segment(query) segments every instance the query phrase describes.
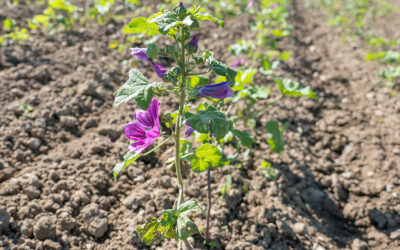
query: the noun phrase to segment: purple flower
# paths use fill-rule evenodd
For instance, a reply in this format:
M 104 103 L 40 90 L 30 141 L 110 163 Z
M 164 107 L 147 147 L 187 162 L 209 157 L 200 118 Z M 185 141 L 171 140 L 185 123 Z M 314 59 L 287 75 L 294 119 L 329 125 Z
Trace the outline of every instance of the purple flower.
M 240 65 L 245 64 L 247 61 L 244 59 L 240 58 L 238 59 L 233 63 L 232 67 L 236 68 Z
M 198 44 L 199 36 L 197 33 L 196 35 L 194 35 L 192 39 L 189 43 L 189 47 L 191 47 L 195 50 L 199 49 L 198 48 Z
M 183 7 L 183 2 L 181 0 L 178 5 Z
M 194 131 L 195 130 L 191 127 L 189 122 L 186 122 L 185 125 L 189 127 L 186 131 L 185 134 L 186 137 L 189 137 Z
M 270 7 L 272 9 L 274 9 L 278 7 L 278 4 L 274 3 L 276 4 L 271 4 Z
M 167 75 L 168 70 L 164 68 L 160 65 L 156 63 L 152 62 L 152 65 L 154 70 L 159 78 L 162 78 Z
M 199 96 L 202 97 L 210 97 L 218 99 L 223 99 L 229 97 L 231 97 L 233 94 L 233 90 L 230 88 L 229 83 L 227 80 L 226 82 L 222 82 L 217 84 L 212 84 L 206 85 L 200 88 L 199 91 Z
M 249 0 L 247 7 L 249 9 L 253 7 L 254 1 L 255 0 Z
M 160 104 L 154 97 L 147 111 L 140 110 L 135 112 L 134 117 L 136 121 L 128 124 L 125 127 L 125 136 L 135 142 L 129 146 L 129 152 L 135 152 L 139 154 L 145 149 L 153 143 L 160 135 L 160 131 L 159 112 Z
M 137 57 L 142 60 L 147 61 L 147 62 L 150 61 L 150 60 L 147 55 L 146 53 L 147 49 L 148 48 L 130 48 L 130 51 L 132 55 Z

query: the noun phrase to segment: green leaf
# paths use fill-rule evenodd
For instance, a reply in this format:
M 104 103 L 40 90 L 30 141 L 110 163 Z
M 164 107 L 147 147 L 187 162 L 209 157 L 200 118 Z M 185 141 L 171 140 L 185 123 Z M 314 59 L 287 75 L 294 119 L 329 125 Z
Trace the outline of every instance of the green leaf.
M 368 61 L 373 61 L 378 60 L 385 57 L 386 56 L 386 52 L 371 52 L 369 53 L 365 56 L 365 60 Z
M 214 146 L 210 144 L 204 144 L 199 147 L 196 150 L 195 154 L 196 158 L 194 158 L 191 162 L 191 166 L 193 170 L 197 173 L 200 173 L 206 171 L 210 167 L 218 167 L 221 163 L 222 155 L 220 151 Z
M 284 149 L 284 144 L 285 144 L 281 136 L 282 134 L 281 130 L 279 129 L 279 125 L 277 121 L 273 120 L 272 120 L 268 122 L 267 123 L 265 127 L 268 133 L 272 135 L 272 139 L 268 139 L 267 142 L 270 146 L 270 149 L 275 152 L 278 153 L 282 152 Z
M 176 232 L 175 227 L 177 223 L 177 214 L 173 209 L 163 210 L 163 215 L 159 218 L 153 218 L 147 223 L 138 227 L 137 230 L 138 235 L 145 244 L 150 245 L 155 243 L 165 238 L 171 239 L 176 238 Z
M 204 76 L 192 76 L 190 79 L 190 86 L 193 88 L 197 86 L 203 86 L 209 84 L 209 78 Z
M 201 211 L 204 216 L 205 214 L 205 212 L 203 208 L 195 201 L 191 200 L 186 200 L 188 201 L 183 202 L 178 208 L 177 214 L 178 212 L 179 216 L 181 215 L 185 215 L 190 212 L 193 211 Z
M 202 10 L 194 15 L 194 17 L 198 20 L 206 20 L 218 23 L 221 27 L 224 27 L 224 21 L 215 17 L 210 14 L 205 12 Z
M 178 19 L 174 12 L 170 12 L 172 11 L 167 11 L 167 12 L 157 16 L 150 20 L 148 20 L 149 23 L 153 23 L 157 24 L 158 28 L 158 31 L 162 34 L 170 34 L 172 35 L 176 33 L 176 30 L 171 30 L 171 32 L 170 33 L 170 29 L 172 29 L 177 25 L 181 23 Z
M 241 131 L 235 129 L 231 129 L 231 132 L 240 139 L 242 145 L 250 148 L 252 146 L 254 139 L 254 137 L 247 132 Z
M 277 84 L 279 88 L 283 95 L 290 96 L 295 96 L 308 97 L 313 99 L 317 99 L 317 95 L 312 90 L 309 86 L 305 87 L 302 87 L 299 82 L 294 82 L 289 79 L 284 79 L 280 78 L 276 77 L 278 78 L 274 78 L 275 83 Z
M 150 23 L 146 17 L 136 17 L 138 18 L 133 18 L 128 25 L 129 26 L 124 27 L 124 33 L 129 34 L 133 34 L 142 33 L 151 36 L 159 34 L 158 27 L 159 26 L 155 23 Z
M 196 233 L 198 233 L 198 229 L 194 222 L 190 220 L 187 216 L 183 215 L 179 215 L 177 221 L 177 235 L 179 239 L 185 240 L 192 235 Z
M 225 76 L 226 78 L 229 82 L 231 86 L 234 86 L 235 82 L 235 78 L 237 74 L 237 72 L 223 63 L 215 59 L 211 53 L 211 56 L 208 57 L 206 61 L 208 65 L 212 68 L 214 73 L 219 74 L 217 75 Z
M 11 31 L 15 26 L 15 22 L 14 20 L 10 18 L 6 18 L 3 23 L 3 28 L 7 31 Z
M 114 167 L 113 172 L 114 179 L 118 179 L 117 178 L 120 172 L 124 169 L 129 165 L 135 161 L 139 158 L 141 157 L 141 155 L 133 152 L 127 152 L 124 157 L 124 161 L 116 164 Z
M 160 50 L 156 45 L 152 44 L 147 48 L 146 52 L 146 56 L 147 54 L 148 58 L 153 59 L 157 59 L 159 56 Z
M 132 69 L 129 73 L 129 79 L 117 92 L 114 102 L 114 108 L 117 108 L 120 104 L 125 103 L 133 99 L 135 99 L 139 105 L 142 110 L 147 110 L 150 104 L 154 94 L 152 88 L 152 84 L 150 84 L 148 79 L 142 75 L 140 71 L 136 69 Z
M 228 132 L 228 123 L 224 114 L 218 111 L 213 107 L 209 107 L 207 110 L 200 114 L 196 114 L 188 113 L 185 114 L 186 121 L 184 122 L 189 122 L 191 127 L 195 130 L 201 133 L 207 134 L 211 131 L 213 133 L 217 140 L 222 139 Z

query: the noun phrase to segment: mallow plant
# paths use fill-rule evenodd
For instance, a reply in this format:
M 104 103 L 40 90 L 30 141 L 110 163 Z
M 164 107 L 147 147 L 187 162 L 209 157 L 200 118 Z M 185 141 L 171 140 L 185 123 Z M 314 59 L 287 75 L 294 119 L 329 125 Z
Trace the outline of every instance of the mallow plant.
M 238 134 L 238 130 L 234 129 L 224 112 L 220 111 L 217 100 L 221 100 L 231 97 L 234 92 L 231 87 L 235 86 L 236 71 L 216 59 L 210 50 L 199 51 L 198 43 L 201 38 L 200 31 L 200 22 L 204 20 L 213 21 L 224 27 L 223 21 L 207 13 L 203 8 L 194 6 L 187 10 L 181 2 L 171 10 L 164 9 L 148 18 L 144 17 L 138 17 L 131 20 L 129 24 L 130 33 L 142 33 L 150 36 L 165 35 L 173 42 L 161 48 L 153 44 L 145 48 L 131 48 L 130 53 L 137 59 L 152 66 L 159 82 L 151 82 L 137 69 L 130 70 L 128 80 L 115 93 L 114 108 L 130 101 L 135 101 L 140 109 L 133 114 L 132 122 L 125 125 L 125 136 L 130 140 L 130 144 L 122 162 L 115 165 L 114 170 L 115 179 L 121 171 L 139 158 L 150 154 L 172 140 L 175 148 L 174 160 L 172 164 L 176 172 L 177 184 L 177 196 L 173 207 L 162 211 L 159 218 L 149 218 L 147 223 L 138 227 L 137 232 L 142 241 L 149 245 L 166 238 L 182 241 L 188 249 L 193 249 L 187 239 L 192 235 L 198 233 L 198 228 L 188 215 L 193 212 L 205 213 L 200 204 L 193 200 L 187 200 L 184 196 L 184 184 L 182 174 L 183 165 L 190 166 L 194 173 L 201 173 L 208 170 L 208 181 L 210 174 L 210 169 L 222 166 L 227 163 L 218 144 L 229 132 Z M 174 97 L 179 106 L 178 110 L 168 114 L 164 111 L 163 104 L 156 96 L 163 96 Z M 211 201 L 209 196 L 206 221 L 206 242 L 209 238 L 209 230 Z M 194 134 L 207 135 L 209 139 L 192 143 Z M 161 65 L 160 57 L 168 58 L 174 62 L 172 66 Z M 226 81 L 215 83 L 214 79 L 216 75 L 225 77 Z

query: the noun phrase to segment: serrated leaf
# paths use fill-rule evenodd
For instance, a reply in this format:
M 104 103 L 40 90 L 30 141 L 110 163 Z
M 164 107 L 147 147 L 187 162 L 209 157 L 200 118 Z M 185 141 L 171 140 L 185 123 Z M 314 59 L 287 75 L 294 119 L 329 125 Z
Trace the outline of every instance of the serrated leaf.
M 184 202 L 178 207 L 177 213 L 180 215 L 185 215 L 188 213 L 192 211 L 201 211 L 204 216 L 205 212 L 203 208 L 195 201 L 191 200 L 188 200 Z
M 179 215 L 177 221 L 177 235 L 179 239 L 185 240 L 192 235 L 198 232 L 198 229 L 194 222 L 190 220 L 187 216 L 183 215 Z
M 157 16 L 152 19 L 149 19 L 148 22 L 157 24 L 158 28 L 158 31 L 162 34 L 168 34 L 172 35 L 176 33 L 176 30 L 170 30 L 172 29 L 177 25 L 183 23 L 179 21 L 177 17 L 173 12 L 169 11 L 167 11 L 167 12 Z
M 140 71 L 136 69 L 132 69 L 129 73 L 129 79 L 117 92 L 114 102 L 114 108 L 117 108 L 120 104 L 125 103 L 133 99 L 136 100 L 141 109 L 147 110 L 150 104 L 154 94 L 153 92 L 152 85 L 147 78 L 142 75 Z
M 195 130 L 201 133 L 206 134 L 210 132 L 215 136 L 217 140 L 221 139 L 227 134 L 228 130 L 228 124 L 225 115 L 219 111 L 218 111 L 213 107 L 209 107 L 208 109 L 200 114 L 196 114 L 188 113 L 185 114 L 186 122 L 189 122 L 191 127 Z
M 275 78 L 274 80 L 283 95 L 290 96 L 295 96 L 308 97 L 314 99 L 318 98 L 317 97 L 317 96 L 309 86 L 305 87 L 302 87 L 299 82 L 294 82 L 289 79 Z
M 158 24 L 154 23 L 150 23 L 146 17 L 136 17 L 138 18 L 133 18 L 128 25 L 124 27 L 124 33 L 128 34 L 132 34 L 143 33 L 148 35 L 151 36 L 159 34 Z
M 271 134 L 272 138 L 273 139 L 268 139 L 267 142 L 270 146 L 270 149 L 275 152 L 279 153 L 283 151 L 284 149 L 284 144 L 285 144 L 281 136 L 282 134 L 281 130 L 279 129 L 279 125 L 277 121 L 273 120 L 272 120 L 268 122 L 267 123 L 265 127 L 268 133 Z
M 217 60 L 212 55 L 208 57 L 206 61 L 208 65 L 212 68 L 213 72 L 221 76 L 225 76 L 227 80 L 230 84 L 230 86 L 234 86 L 235 82 L 235 78 L 237 74 L 237 72 L 233 69 L 229 67 L 223 63 Z
M 141 157 L 141 155 L 133 152 L 127 152 L 124 157 L 124 161 L 116 164 L 114 167 L 113 172 L 114 179 L 118 179 L 117 178 L 120 172 L 124 169 L 129 165 L 135 161 L 139 158 Z
M 193 170 L 197 173 L 200 173 L 206 171 L 210 167 L 218 167 L 221 163 L 222 155 L 220 151 L 214 146 L 210 144 L 204 144 L 202 145 L 196 149 L 195 154 L 196 158 L 194 158 L 191 162 L 191 166 Z
M 234 135 L 240 139 L 242 145 L 250 148 L 252 146 L 254 139 L 254 137 L 248 133 L 247 132 L 241 131 L 235 129 L 231 129 L 231 131 Z
M 137 230 L 138 235 L 141 239 L 146 245 L 150 245 L 155 243 L 163 239 L 163 238 L 167 238 L 171 239 L 176 238 L 176 231 L 175 227 L 177 222 L 177 217 L 176 213 L 173 209 L 163 210 L 163 215 L 159 218 L 153 218 L 147 223 L 138 227 Z

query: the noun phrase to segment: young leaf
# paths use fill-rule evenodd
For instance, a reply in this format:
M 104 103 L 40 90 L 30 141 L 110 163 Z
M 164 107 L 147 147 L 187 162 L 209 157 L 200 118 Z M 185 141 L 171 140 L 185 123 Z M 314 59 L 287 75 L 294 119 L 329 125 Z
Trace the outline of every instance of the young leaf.
M 137 230 L 138 235 L 145 244 L 150 245 L 163 239 L 164 238 L 170 238 L 168 239 L 176 238 L 176 233 L 175 226 L 177 222 L 177 217 L 176 213 L 173 209 L 163 210 L 163 215 L 159 218 L 153 218 L 147 223 L 138 227 Z
M 129 165 L 138 159 L 141 155 L 136 153 L 128 152 L 127 152 L 124 157 L 124 161 L 116 164 L 114 167 L 113 171 L 114 179 L 116 179 L 120 172 Z
M 240 139 L 242 145 L 250 148 L 252 146 L 254 139 L 254 137 L 247 132 L 240 131 L 235 129 L 231 129 L 231 131 L 234 135 Z
M 172 30 L 171 33 L 169 33 L 170 31 L 170 29 L 174 28 L 177 24 L 181 23 L 178 19 L 176 15 L 172 12 L 171 11 L 167 11 L 167 12 L 157 16 L 147 22 L 152 23 L 153 23 L 157 24 L 158 28 L 158 30 L 160 33 L 165 35 L 166 34 L 171 34 L 172 35 L 176 33 L 176 30 Z
M 148 22 L 148 19 L 144 17 L 138 17 L 132 19 L 126 28 L 124 28 L 124 33 L 131 34 L 139 33 L 143 33 L 148 35 L 151 36 L 159 34 L 158 27 L 157 23 L 152 23 Z
M 150 84 L 148 79 L 141 74 L 139 70 L 133 68 L 129 73 L 129 80 L 118 90 L 114 101 L 114 108 L 117 108 L 120 104 L 125 103 L 133 99 L 135 99 L 139 105 L 142 110 L 147 110 L 150 104 L 154 94 L 152 88 L 152 84 Z
M 274 120 L 268 121 L 265 127 L 268 133 L 272 135 L 272 139 L 267 140 L 267 142 L 270 146 L 271 150 L 278 153 L 282 152 L 284 149 L 284 142 L 281 136 L 282 134 L 281 130 L 279 128 L 279 123 Z
M 222 155 L 220 151 L 214 146 L 210 144 L 204 144 L 199 147 L 196 150 L 195 154 L 196 158 L 194 158 L 191 162 L 191 166 L 193 170 L 197 173 L 200 173 L 204 171 L 208 170 L 209 167 L 218 167 L 221 163 Z
M 190 212 L 193 211 L 201 211 L 204 216 L 205 212 L 203 208 L 195 201 L 191 200 L 188 200 L 184 202 L 178 207 L 178 209 L 177 213 L 180 215 L 185 215 Z
M 221 139 L 227 134 L 228 130 L 228 124 L 224 114 L 218 111 L 213 107 L 209 107 L 207 110 L 200 114 L 196 114 L 188 113 L 185 114 L 186 120 L 194 130 L 207 135 L 210 131 L 215 136 L 217 140 Z
M 183 215 L 179 215 L 177 221 L 177 234 L 178 238 L 184 240 L 191 236 L 192 235 L 198 232 L 198 229 L 194 222 L 190 220 L 187 216 Z
M 210 14 L 203 11 L 201 11 L 197 13 L 193 16 L 198 20 L 206 20 L 218 23 L 221 27 L 224 27 L 224 21 L 215 17 Z
M 279 88 L 283 95 L 290 96 L 297 96 L 308 97 L 314 99 L 318 98 L 317 97 L 317 96 L 309 86 L 305 87 L 302 87 L 299 82 L 294 82 L 289 79 L 284 79 L 280 78 L 276 77 L 278 78 L 274 78 L 275 83 L 277 84 Z
M 211 53 L 211 56 L 208 57 L 206 61 L 209 66 L 213 69 L 213 72 L 219 75 L 227 77 L 226 78 L 228 82 L 229 80 L 230 86 L 234 86 L 235 82 L 235 78 L 237 74 L 237 72 L 223 63 L 215 59 Z

